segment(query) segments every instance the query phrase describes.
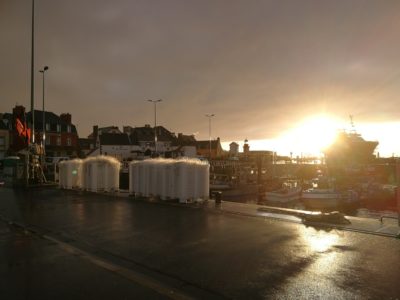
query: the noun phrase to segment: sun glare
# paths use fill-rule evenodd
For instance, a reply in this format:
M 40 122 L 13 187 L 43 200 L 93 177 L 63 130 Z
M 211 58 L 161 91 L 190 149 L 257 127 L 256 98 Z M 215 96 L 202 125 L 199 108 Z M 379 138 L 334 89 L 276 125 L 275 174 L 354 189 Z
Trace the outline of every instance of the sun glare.
M 288 155 L 299 156 L 303 154 L 305 156 L 321 156 L 324 149 L 333 143 L 337 133 L 343 127 L 343 123 L 331 117 L 323 115 L 319 115 L 307 118 L 297 123 L 293 124 L 292 128 L 285 132 L 281 135 L 274 139 L 256 140 L 250 140 L 250 150 L 271 150 L 275 151 L 281 155 Z M 229 143 L 225 142 L 223 146 L 229 149 Z M 238 141 L 242 146 L 244 146 L 242 142 Z
M 340 123 L 332 118 L 323 115 L 309 118 L 302 121 L 292 129 L 282 135 L 279 139 L 282 146 L 287 148 L 286 151 L 289 150 L 294 153 L 300 153 L 318 155 L 326 148 L 332 144 L 335 138 L 340 125 Z

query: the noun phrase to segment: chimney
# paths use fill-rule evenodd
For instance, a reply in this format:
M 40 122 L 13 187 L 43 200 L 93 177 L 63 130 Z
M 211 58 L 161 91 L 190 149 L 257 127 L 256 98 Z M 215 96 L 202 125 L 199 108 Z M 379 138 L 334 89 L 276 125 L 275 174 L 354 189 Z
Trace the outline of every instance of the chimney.
M 16 105 L 13 109 L 13 113 L 14 117 L 18 117 L 20 118 L 24 116 L 25 114 L 25 108 L 24 106 Z
M 93 139 L 96 140 L 97 140 L 98 134 L 98 125 L 94 125 L 96 126 L 93 126 Z
M 71 118 L 72 120 L 71 114 L 67 113 L 64 113 L 60 115 L 60 119 L 67 123 L 67 124 L 71 124 Z

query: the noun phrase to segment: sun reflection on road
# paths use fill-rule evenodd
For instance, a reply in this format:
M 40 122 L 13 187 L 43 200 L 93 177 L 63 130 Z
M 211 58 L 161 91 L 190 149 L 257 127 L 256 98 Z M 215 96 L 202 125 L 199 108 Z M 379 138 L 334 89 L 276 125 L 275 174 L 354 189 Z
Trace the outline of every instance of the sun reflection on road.
M 317 252 L 325 252 L 329 250 L 338 240 L 339 237 L 338 237 L 337 233 L 329 232 L 327 232 L 323 230 L 316 230 L 313 228 L 308 228 L 304 227 L 302 231 L 302 235 L 305 240 L 309 246 L 310 250 Z
M 282 293 L 275 298 L 294 299 L 324 299 L 328 298 L 337 299 L 356 299 L 359 291 L 348 288 L 342 288 L 343 284 L 345 287 L 348 279 L 349 265 L 353 264 L 353 256 L 351 252 L 345 255 L 342 249 L 348 244 L 348 238 L 344 234 L 337 230 L 324 229 L 303 226 L 298 228 L 299 236 L 299 243 L 301 251 L 295 253 L 301 257 L 309 259 L 313 262 L 308 265 L 300 272 L 290 279 L 281 289 Z M 326 296 L 332 291 L 331 297 Z

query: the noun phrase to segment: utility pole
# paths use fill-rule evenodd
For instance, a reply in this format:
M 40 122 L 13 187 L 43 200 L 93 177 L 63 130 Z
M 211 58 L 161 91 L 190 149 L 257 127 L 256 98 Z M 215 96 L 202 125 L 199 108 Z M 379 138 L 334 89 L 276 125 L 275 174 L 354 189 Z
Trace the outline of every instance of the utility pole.
M 209 121 L 209 159 L 211 162 L 211 118 L 215 116 L 215 114 L 207 114 L 204 116 L 208 117 Z
M 35 2 L 36 1 L 32 0 L 32 14 L 31 35 L 31 96 L 31 125 L 31 130 L 32 128 L 31 135 L 32 135 L 31 142 L 35 144 L 35 130 L 34 103 L 34 18 Z
M 44 66 L 43 70 L 39 70 L 40 73 L 42 73 L 42 153 L 42 163 L 44 166 L 45 147 L 46 134 L 45 117 L 45 72 L 49 69 L 48 66 Z
M 157 124 L 157 103 L 161 102 L 162 100 L 163 99 L 160 99 L 156 100 L 146 100 L 154 104 L 154 134 L 155 150 L 155 154 L 157 154 L 157 132 L 156 128 Z

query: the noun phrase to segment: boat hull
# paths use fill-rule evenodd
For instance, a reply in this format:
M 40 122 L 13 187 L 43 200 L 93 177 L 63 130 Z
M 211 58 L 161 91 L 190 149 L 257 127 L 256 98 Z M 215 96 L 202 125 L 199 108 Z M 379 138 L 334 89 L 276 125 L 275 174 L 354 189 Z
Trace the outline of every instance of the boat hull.
M 297 188 L 295 189 L 294 189 L 283 192 L 275 191 L 277 192 L 266 192 L 265 195 L 265 199 L 270 202 L 281 203 L 286 203 L 293 202 L 297 201 L 301 199 L 301 188 Z
M 330 209 L 337 208 L 353 204 L 358 201 L 358 197 L 356 193 L 352 191 L 342 192 L 319 192 L 307 191 L 302 193 L 302 201 L 307 208 L 316 209 Z

